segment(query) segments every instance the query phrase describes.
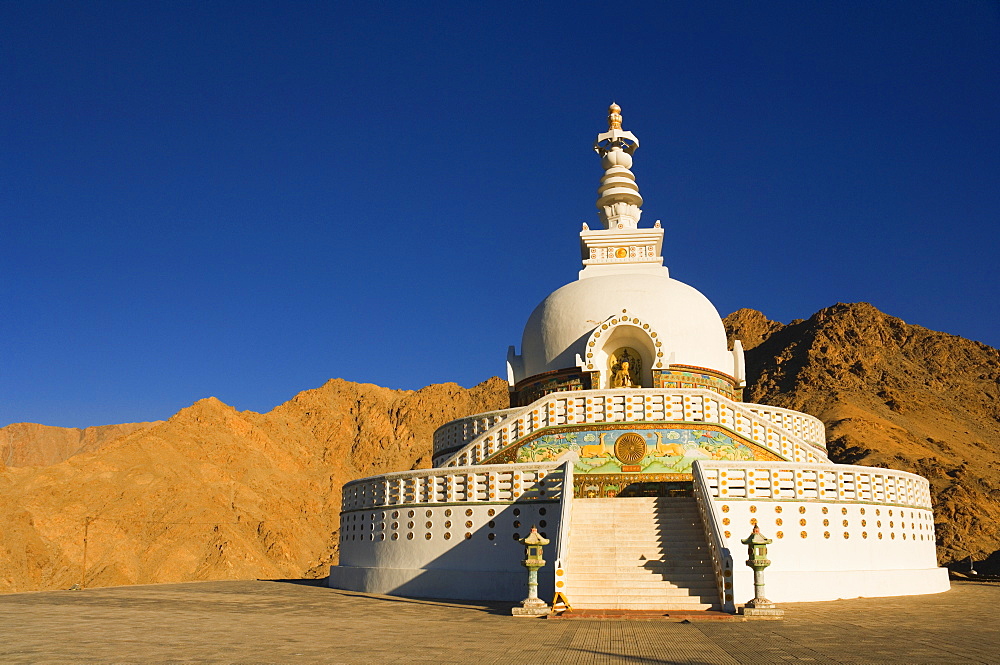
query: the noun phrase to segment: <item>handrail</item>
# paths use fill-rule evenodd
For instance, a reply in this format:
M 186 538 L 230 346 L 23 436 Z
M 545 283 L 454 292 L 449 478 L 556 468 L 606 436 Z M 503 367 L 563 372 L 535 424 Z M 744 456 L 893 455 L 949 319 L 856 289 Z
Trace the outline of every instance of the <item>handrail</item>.
M 695 460 L 692 466 L 694 482 L 694 493 L 698 506 L 704 532 L 708 542 L 715 573 L 720 605 L 725 612 L 735 613 L 735 606 L 731 591 L 727 593 L 727 582 L 731 585 L 733 578 L 733 560 L 729 549 L 724 544 L 720 535 L 721 529 L 714 512 L 709 506 L 710 496 L 707 491 L 708 487 L 704 475 L 701 460 Z
M 556 557 L 555 568 L 562 568 L 569 552 L 569 543 L 572 520 L 572 505 L 574 497 L 573 482 L 573 474 L 574 460 L 568 460 L 563 463 L 563 480 L 564 488 L 562 494 L 562 503 L 560 513 L 560 526 L 558 538 L 556 545 Z
M 707 389 L 614 389 L 608 390 L 572 391 L 549 394 L 509 415 L 442 462 L 443 467 L 479 464 L 504 448 L 536 431 L 553 426 L 596 423 L 623 423 L 647 421 L 682 422 L 702 422 L 722 426 L 787 460 L 806 462 L 823 462 L 828 460 L 825 450 L 751 410 L 746 404 L 734 401 Z

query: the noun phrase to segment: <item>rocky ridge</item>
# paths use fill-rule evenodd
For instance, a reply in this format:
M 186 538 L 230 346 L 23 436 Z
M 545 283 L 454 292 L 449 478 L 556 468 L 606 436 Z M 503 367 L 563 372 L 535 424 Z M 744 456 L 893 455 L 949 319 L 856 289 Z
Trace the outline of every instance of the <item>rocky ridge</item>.
M 454 384 L 432 385 L 417 391 L 394 390 L 339 380 L 303 392 L 268 413 L 240 412 L 214 398 L 202 399 L 166 421 L 141 428 L 104 443 L 100 448 L 45 467 L 7 467 L 0 475 L 0 591 L 64 588 L 85 581 L 86 587 L 193 580 L 322 576 L 336 556 L 341 485 L 352 479 L 390 471 L 429 466 L 433 431 L 442 423 L 467 414 L 506 407 L 506 383 L 493 378 L 469 390 Z
M 768 320 L 761 312 L 742 308 L 724 319 L 731 340 L 741 338 L 746 350 L 748 384 L 744 399 L 803 411 L 818 417 L 826 423 L 829 453 L 834 462 L 896 468 L 917 473 L 929 479 L 934 497 L 939 560 L 946 564 L 970 557 L 981 561 L 1000 548 L 1000 351 L 980 343 L 906 323 L 866 303 L 838 304 L 821 310 L 808 319 L 784 324 Z
M 0 428 L 0 462 L 7 466 L 44 466 L 58 463 L 76 454 L 98 450 L 106 443 L 119 437 L 136 431 L 149 428 L 162 422 L 163 421 L 135 423 L 78 428 L 68 428 L 49 426 L 33 423 L 16 423 Z
M 379 473 L 429 466 L 433 429 L 452 418 L 507 406 L 507 383 L 495 377 L 469 390 L 453 384 L 433 385 L 417 391 L 401 391 L 337 380 L 304 392 L 267 413 L 240 412 L 214 398 L 201 400 L 165 421 L 74 430 L 19 423 L 0 430 L 0 446 L 11 441 L 0 461 L 0 591 L 64 588 L 81 582 L 86 535 L 86 586 L 197 580 L 321 576 L 336 558 L 340 487 L 350 480 Z M 1000 549 L 1000 352 L 982 344 L 912 325 L 863 304 L 839 304 L 788 324 L 771 321 L 755 310 L 741 309 L 724 319 L 731 339 L 740 338 L 747 350 L 748 400 L 814 413 L 826 423 L 831 457 L 838 462 L 890 467 L 917 472 L 930 480 L 934 496 L 941 563 L 984 558 Z

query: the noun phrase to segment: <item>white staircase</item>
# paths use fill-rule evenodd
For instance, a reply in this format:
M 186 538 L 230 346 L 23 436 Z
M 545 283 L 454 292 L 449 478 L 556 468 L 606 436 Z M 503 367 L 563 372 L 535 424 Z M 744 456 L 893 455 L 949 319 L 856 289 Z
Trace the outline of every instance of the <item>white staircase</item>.
M 568 558 L 564 563 L 567 598 L 574 609 L 697 610 L 720 609 L 715 577 L 696 502 L 693 498 L 643 497 L 639 498 L 577 499 L 573 502 Z

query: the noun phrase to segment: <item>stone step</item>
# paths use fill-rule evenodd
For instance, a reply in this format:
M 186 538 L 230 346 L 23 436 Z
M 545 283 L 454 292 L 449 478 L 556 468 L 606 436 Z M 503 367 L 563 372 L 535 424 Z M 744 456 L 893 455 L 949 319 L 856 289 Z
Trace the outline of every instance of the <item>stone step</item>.
M 626 595 L 618 595 L 611 593 L 600 595 L 582 595 L 571 590 L 567 594 L 571 606 L 576 607 L 581 605 L 594 607 L 612 603 L 617 605 L 628 604 L 641 604 L 651 607 L 657 607 L 669 605 L 685 605 L 689 606 L 703 604 L 714 604 L 719 602 L 716 597 L 678 596 L 655 596 L 647 594 L 638 593 Z
M 706 549 L 683 552 L 669 549 L 665 550 L 651 546 L 649 547 L 641 547 L 634 550 L 618 550 L 611 552 L 586 552 L 574 551 L 567 557 L 565 561 L 588 565 L 612 562 L 620 563 L 622 562 L 643 565 L 650 561 L 674 565 L 681 563 L 712 563 L 712 553 Z
M 586 579 L 605 578 L 610 579 L 633 580 L 667 581 L 680 584 L 705 583 L 715 584 L 715 577 L 713 572 L 690 571 L 673 571 L 667 572 L 655 570 L 631 569 L 610 568 L 597 568 L 586 570 L 574 568 L 564 576 L 573 579 Z
M 675 559 L 687 556 L 694 558 L 701 558 L 710 557 L 711 551 L 707 546 L 694 544 L 665 544 L 648 542 L 617 548 L 590 546 L 571 547 L 567 558 L 577 560 L 584 560 L 611 556 L 617 553 L 638 559 L 648 560 L 652 559 L 671 558 Z
M 714 580 L 714 568 L 709 565 L 676 565 L 664 564 L 644 566 L 630 565 L 604 564 L 576 565 L 567 563 L 565 569 L 568 574 L 582 573 L 587 574 L 598 572 L 609 574 L 646 573 L 672 577 L 677 576 L 709 576 Z
M 661 533 L 651 532 L 638 532 L 626 535 L 618 534 L 604 534 L 587 536 L 573 532 L 569 539 L 570 547 L 577 546 L 584 546 L 615 547 L 626 546 L 636 541 L 663 543 L 673 542 L 684 543 L 697 543 L 706 544 L 705 537 L 699 534 L 689 533 L 665 532 Z
M 585 534 L 606 538 L 613 534 L 649 533 L 653 534 L 680 533 L 703 534 L 704 532 L 700 524 L 679 523 L 674 525 L 657 525 L 635 524 L 607 526 L 588 524 L 584 525 L 574 524 L 571 528 L 572 535 Z
M 646 519 L 655 520 L 686 520 L 701 521 L 700 511 L 647 511 L 637 510 L 606 512 L 596 512 L 592 514 L 588 511 L 576 511 L 575 508 L 572 512 L 572 517 L 576 517 L 582 515 L 592 518 L 603 518 L 619 516 L 629 516 Z
M 708 551 L 703 550 L 681 554 L 673 551 L 661 552 L 656 551 L 652 548 L 646 548 L 640 551 L 630 552 L 621 551 L 601 556 L 576 552 L 571 553 L 564 561 L 566 569 L 572 566 L 606 566 L 610 565 L 621 567 L 664 567 L 671 566 L 675 567 L 704 566 L 713 567 L 712 559 Z
M 657 541 L 630 543 L 616 546 L 590 543 L 575 545 L 571 543 L 568 556 L 574 557 L 578 556 L 582 558 L 607 555 L 617 552 L 632 554 L 653 558 L 652 554 L 671 554 L 675 556 L 690 555 L 696 556 L 705 553 L 711 553 L 709 547 L 703 543 L 689 541 L 681 543 L 665 543 Z
M 681 540 L 705 540 L 704 532 L 699 528 L 695 529 L 686 527 L 674 529 L 625 529 L 585 530 L 573 528 L 568 535 L 571 542 L 594 542 L 609 543 L 626 542 L 632 538 L 654 538 L 664 540 L 675 538 Z
M 573 501 L 572 511 L 591 514 L 622 514 L 626 513 L 633 514 L 696 514 L 700 512 L 699 508 L 695 505 L 682 504 L 678 505 L 626 504 L 604 504 L 592 505 L 589 501 L 585 504 Z
M 653 544 L 638 544 L 633 546 L 623 547 L 598 547 L 598 546 L 571 548 L 569 557 L 576 560 L 599 559 L 614 556 L 633 558 L 639 560 L 679 559 L 684 557 L 701 558 L 711 558 L 710 549 L 706 546 L 665 546 Z
M 585 510 L 577 510 L 575 504 L 572 510 L 572 515 L 604 516 L 615 515 L 629 515 L 647 517 L 658 519 L 682 518 L 687 519 L 700 519 L 700 511 L 696 509 L 687 510 L 653 509 L 638 508 L 634 509 L 598 510 L 593 511 Z
M 618 603 L 613 601 L 603 602 L 579 602 L 571 601 L 573 608 L 583 610 L 651 610 L 674 611 L 693 611 L 720 610 L 719 606 L 715 604 L 701 603 L 694 604 L 672 603 Z
M 666 591 L 674 591 L 674 595 L 696 597 L 713 597 L 717 595 L 717 588 L 711 585 L 691 586 L 675 586 L 664 583 L 654 586 L 636 584 L 613 586 L 607 583 L 602 583 L 601 587 L 591 586 L 600 581 L 590 580 L 578 581 L 574 580 L 567 582 L 565 588 L 574 591 L 584 592 L 591 591 L 598 593 L 595 589 L 600 589 L 599 593 L 606 594 L 625 594 L 629 595 L 650 594 L 656 595 Z
M 641 570 L 656 571 L 663 574 L 672 572 L 679 573 L 687 571 L 703 573 L 714 572 L 714 566 L 710 560 L 704 559 L 663 560 L 659 559 L 650 561 L 622 558 L 609 558 L 601 561 L 584 561 L 573 559 L 564 562 L 564 569 L 586 571 L 599 569 L 620 571 Z
M 602 594 L 585 594 L 570 590 L 567 594 L 571 606 L 605 607 L 609 603 L 619 606 L 627 604 L 632 605 L 642 605 L 652 608 L 657 608 L 668 605 L 691 606 L 704 604 L 709 605 L 719 603 L 716 596 L 659 596 L 641 593 L 625 594 L 606 593 Z
M 701 571 L 679 572 L 648 571 L 639 569 L 633 569 L 626 571 L 610 567 L 605 569 L 578 570 L 574 573 L 567 572 L 566 575 L 574 579 L 587 578 L 595 576 L 606 577 L 613 577 L 622 576 L 621 579 L 637 579 L 666 580 L 682 584 L 709 582 L 714 584 L 716 579 L 714 573 Z
M 573 529 L 570 533 L 569 538 L 571 543 L 592 543 L 609 544 L 626 543 L 633 538 L 646 538 L 666 541 L 674 539 L 679 540 L 692 540 L 705 542 L 704 532 L 700 529 L 683 528 L 685 529 L 639 529 L 594 531 Z
M 571 547 L 589 546 L 612 547 L 626 546 L 637 541 L 663 543 L 699 543 L 706 546 L 706 538 L 700 530 L 696 531 L 667 530 L 663 531 L 644 531 L 589 533 L 581 533 L 574 530 L 569 537 L 569 543 Z
M 582 516 L 574 514 L 571 522 L 575 528 L 585 528 L 590 527 L 596 530 L 604 529 L 609 530 L 633 527 L 639 526 L 652 529 L 679 526 L 687 526 L 701 528 L 702 522 L 697 516 L 687 516 L 659 517 L 641 514 L 629 515 L 616 514 L 609 516 Z
M 609 594 L 618 593 L 627 593 L 631 595 L 642 593 L 658 593 L 662 591 L 673 591 L 676 595 L 697 596 L 713 596 L 717 594 L 717 587 L 703 583 L 696 586 L 675 585 L 663 582 L 653 585 L 646 584 L 639 582 L 620 583 L 597 580 L 574 580 L 567 580 L 565 588 L 584 593 L 588 592 Z M 594 586 L 600 581 L 601 586 Z
M 587 596 L 595 595 L 602 596 L 645 596 L 651 598 L 679 597 L 684 598 L 699 598 L 703 596 L 714 596 L 718 593 L 715 588 L 710 586 L 690 587 L 680 587 L 667 584 L 660 584 L 647 586 L 640 584 L 610 584 L 599 588 L 584 586 L 575 580 L 565 586 L 576 594 Z
M 657 504 L 678 503 L 676 504 L 693 503 L 697 501 L 694 497 L 616 497 L 612 498 L 597 497 L 593 498 L 580 498 L 582 502 L 597 504 L 624 505 L 631 504 L 640 504 L 644 503 Z
M 599 546 L 616 546 L 629 544 L 637 541 L 644 542 L 667 543 L 706 543 L 705 537 L 701 532 L 673 530 L 660 532 L 646 531 L 620 532 L 611 532 L 588 534 L 574 531 L 570 534 L 569 543 L 571 547 L 592 545 Z
M 608 515 L 617 514 L 640 514 L 644 515 L 665 514 L 696 514 L 700 512 L 696 507 L 681 506 L 671 507 L 664 507 L 649 505 L 603 505 L 593 506 L 581 504 L 574 502 L 571 509 L 574 514 Z
M 606 609 L 705 610 L 718 608 L 718 593 L 710 549 L 706 541 L 696 501 L 690 498 L 671 499 L 645 497 L 634 499 L 599 499 L 575 502 L 573 509 L 569 554 L 564 564 L 566 588 L 572 606 L 583 609 Z
M 649 503 L 615 502 L 606 503 L 589 501 L 581 502 L 573 501 L 572 510 L 578 508 L 586 512 L 625 512 L 642 511 L 650 513 L 659 512 L 687 512 L 700 510 L 697 503 Z
M 639 565 L 615 562 L 607 562 L 603 563 L 579 564 L 564 563 L 566 574 L 572 574 L 576 573 L 589 574 L 597 572 L 604 574 L 637 574 L 644 573 L 660 575 L 664 577 L 676 575 L 710 575 L 714 580 L 714 567 L 708 564 L 668 563 L 657 562 L 649 565 Z
M 580 574 L 563 577 L 567 584 L 579 589 L 598 589 L 617 588 L 623 586 L 648 587 L 652 588 L 717 589 L 715 580 L 703 578 L 679 579 L 671 577 L 666 578 L 654 575 L 643 577 L 621 576 L 596 572 L 592 574 Z
M 714 603 L 719 601 L 715 592 L 700 595 L 683 593 L 664 593 L 658 590 L 635 589 L 609 590 L 589 593 L 573 587 L 568 587 L 567 595 L 570 599 L 571 606 L 577 602 L 586 603 L 606 602 L 679 603 L 693 604 L 700 603 Z
M 588 590 L 577 587 L 567 587 L 569 595 L 586 602 L 596 599 L 612 599 L 621 602 L 650 602 L 658 600 L 665 602 L 717 602 L 717 592 L 713 590 L 703 593 L 688 593 L 686 589 L 666 589 L 662 588 L 650 589 L 641 587 L 598 590 Z

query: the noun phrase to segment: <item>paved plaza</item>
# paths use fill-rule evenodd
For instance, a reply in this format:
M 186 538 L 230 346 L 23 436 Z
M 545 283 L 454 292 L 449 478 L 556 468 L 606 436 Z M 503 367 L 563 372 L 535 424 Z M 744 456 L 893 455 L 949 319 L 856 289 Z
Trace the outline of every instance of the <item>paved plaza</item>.
M 271 581 L 228 581 L 0 595 L 0 663 L 476 663 L 577 663 L 581 664 L 640 663 L 734 664 L 751 663 L 896 663 L 917 664 L 1000 663 L 1000 635 L 996 609 L 1000 604 L 1000 583 L 955 582 L 951 591 L 939 595 L 787 604 L 784 621 L 678 623 L 665 621 L 607 619 L 555 620 L 510 618 L 509 605 L 405 599 L 332 590 L 312 583 Z

